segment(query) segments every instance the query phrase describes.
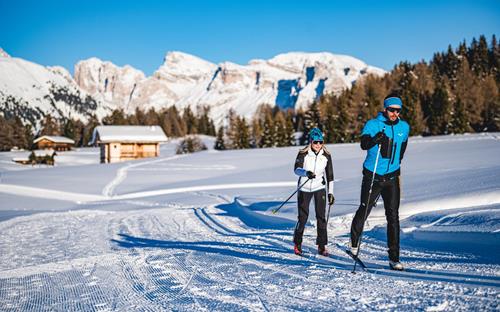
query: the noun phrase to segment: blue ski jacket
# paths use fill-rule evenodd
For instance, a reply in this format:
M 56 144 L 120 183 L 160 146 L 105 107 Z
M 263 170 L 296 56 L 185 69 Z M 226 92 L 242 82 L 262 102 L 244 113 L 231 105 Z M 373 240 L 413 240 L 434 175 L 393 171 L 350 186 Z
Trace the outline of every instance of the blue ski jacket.
M 397 176 L 400 172 L 400 165 L 407 145 L 410 129 L 408 123 L 400 119 L 398 119 L 393 122 L 386 118 L 383 112 L 379 112 L 377 117 L 368 121 L 363 128 L 361 139 L 361 148 L 367 151 L 367 155 L 363 165 L 365 169 L 373 173 L 375 169 L 375 165 L 378 149 L 378 145 L 372 141 L 377 133 L 382 131 L 387 136 L 382 140 L 380 154 L 376 171 L 376 174 L 380 176 Z

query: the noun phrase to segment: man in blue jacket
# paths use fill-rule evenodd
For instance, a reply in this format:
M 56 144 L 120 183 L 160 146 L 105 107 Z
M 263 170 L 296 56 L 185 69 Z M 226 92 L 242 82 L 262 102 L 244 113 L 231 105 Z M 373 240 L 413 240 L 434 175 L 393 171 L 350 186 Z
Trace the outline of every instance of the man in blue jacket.
M 364 126 L 361 137 L 361 148 L 368 151 L 363 166 L 363 177 L 361 189 L 361 203 L 354 217 L 351 227 L 351 251 L 354 255 L 358 255 L 360 239 L 365 222 L 377 198 L 380 194 L 384 202 L 385 213 L 387 221 L 387 239 L 390 268 L 396 270 L 404 270 L 399 258 L 400 231 L 399 218 L 400 192 L 400 164 L 403 158 L 407 145 L 410 128 L 408 123 L 399 118 L 403 103 L 397 95 L 390 95 L 384 99 L 384 111 L 378 113 L 377 117 L 368 121 Z

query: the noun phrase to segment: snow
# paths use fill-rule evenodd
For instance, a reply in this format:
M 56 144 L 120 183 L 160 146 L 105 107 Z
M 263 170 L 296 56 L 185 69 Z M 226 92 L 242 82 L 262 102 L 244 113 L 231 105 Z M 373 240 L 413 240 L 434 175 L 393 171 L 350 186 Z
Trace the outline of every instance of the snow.
M 324 52 L 318 53 L 292 52 L 278 55 L 269 60 L 251 60 L 247 65 L 241 65 L 230 62 L 212 63 L 195 56 L 178 51 L 171 51 L 166 54 L 163 64 L 150 76 L 125 74 L 122 68 L 116 66 L 109 62 L 103 62 L 94 58 L 79 62 L 75 68 L 75 79 L 82 89 L 105 101 L 112 107 L 121 108 L 130 113 L 139 108 L 146 110 L 153 107 L 157 110 L 174 105 L 181 110 L 189 106 L 194 110 L 199 106 L 210 106 L 210 117 L 218 124 L 223 123 L 229 109 L 233 109 L 236 113 L 250 119 L 261 104 L 277 105 L 283 108 L 290 107 L 303 108 L 323 94 L 341 91 L 352 86 L 354 82 L 367 74 L 381 75 L 386 74 L 384 70 L 369 65 L 353 57 Z M 312 69 L 314 78 L 307 80 L 307 69 Z M 106 81 L 113 81 L 114 87 L 105 89 Z M 288 85 L 297 83 L 297 87 L 292 90 Z
M 402 170 L 401 233 L 401 259 L 408 269 L 402 272 L 388 271 L 383 203 L 377 205 L 368 219 L 361 254 L 370 271 L 351 274 L 353 262 L 342 250 L 347 245 L 350 222 L 358 205 L 363 153 L 357 144 L 328 145 L 333 155 L 336 203 L 331 210 L 328 228 L 330 257 L 316 256 L 314 208 L 311 213 L 304 237 L 305 257 L 293 255 L 291 241 L 296 219 L 296 200 L 295 196 L 276 215 L 270 212 L 293 192 L 297 180 L 293 173 L 293 163 L 299 147 L 223 151 L 209 150 L 193 154 L 175 155 L 176 139 L 161 145 L 161 157 L 113 164 L 100 164 L 98 148 L 83 148 L 57 154 L 55 166 L 22 166 L 10 160 L 20 152 L 0 152 L 0 310 L 230 310 L 299 311 L 353 310 L 498 311 L 500 280 L 500 166 L 497 159 L 500 151 L 499 133 L 410 139 Z M 201 138 L 210 149 L 215 139 L 205 136 Z
M 97 126 L 94 130 L 92 139 L 90 143 L 91 144 L 98 142 L 102 143 L 117 142 L 151 142 L 155 143 L 167 141 L 167 138 L 160 126 L 109 126 Z
M 67 143 L 72 144 L 76 143 L 72 139 L 62 136 L 49 136 L 45 135 L 40 137 L 39 137 L 32 142 L 35 143 L 36 143 L 42 140 L 42 139 L 46 139 L 53 142 L 58 143 Z
M 84 115 L 74 107 L 61 100 L 56 101 L 52 95 L 51 88 L 62 89 L 66 90 L 68 94 L 76 96 L 83 100 L 87 97 L 88 93 L 82 90 L 71 77 L 68 71 L 61 67 L 45 67 L 40 65 L 20 58 L 4 56 L 0 56 L 0 102 L 5 110 L 10 111 L 16 111 L 22 108 L 29 108 L 36 112 L 37 115 L 50 115 L 56 118 L 65 117 L 70 117 L 79 119 L 86 121 L 88 116 Z M 109 109 L 105 104 L 98 102 L 97 108 L 94 112 L 100 119 L 109 113 Z M 11 107 L 15 104 L 8 104 L 7 97 L 13 97 L 21 107 Z M 35 118 L 41 119 L 41 117 L 31 116 Z

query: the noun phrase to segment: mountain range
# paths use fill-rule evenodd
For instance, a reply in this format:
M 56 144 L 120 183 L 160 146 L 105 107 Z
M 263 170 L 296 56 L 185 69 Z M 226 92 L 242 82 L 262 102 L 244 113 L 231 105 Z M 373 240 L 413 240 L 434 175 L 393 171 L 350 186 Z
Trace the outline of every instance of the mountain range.
M 136 108 L 146 110 L 153 108 L 157 110 L 175 105 L 179 110 L 189 106 L 194 110 L 200 106 L 210 106 L 210 115 L 218 125 L 222 123 L 229 110 L 234 110 L 239 115 L 251 118 L 260 104 L 275 105 L 283 109 L 292 108 L 304 108 L 324 93 L 338 93 L 351 86 L 359 79 L 368 74 L 383 75 L 386 71 L 369 65 L 354 57 L 323 52 L 319 53 L 292 52 L 278 55 L 268 60 L 256 59 L 244 65 L 227 62 L 215 64 L 192 55 L 176 51 L 167 53 L 161 66 L 150 76 L 146 76 L 143 72 L 128 65 L 121 67 L 109 62 L 94 58 L 81 61 L 75 65 L 73 77 L 63 66 L 47 67 L 19 58 L 12 57 L 0 48 L 0 111 L 7 117 L 15 115 L 37 127 L 44 115 L 49 114 L 56 118 L 76 118 L 84 121 L 93 113 L 100 119 L 115 109 L 122 109 L 128 113 L 133 113 Z

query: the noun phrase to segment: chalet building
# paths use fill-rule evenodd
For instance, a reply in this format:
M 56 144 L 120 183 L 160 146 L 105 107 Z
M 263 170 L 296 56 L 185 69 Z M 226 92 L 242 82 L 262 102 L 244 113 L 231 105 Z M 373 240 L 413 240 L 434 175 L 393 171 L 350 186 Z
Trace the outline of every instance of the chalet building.
M 17 163 L 25 165 L 29 164 L 33 165 L 40 164 L 49 165 L 53 166 L 55 163 L 55 156 L 58 154 L 54 150 L 50 149 L 45 149 L 41 150 L 34 150 L 30 153 L 23 156 L 25 157 L 15 157 L 11 160 Z
M 46 135 L 38 138 L 33 141 L 34 144 L 36 144 L 37 149 L 51 149 L 57 151 L 69 151 L 74 145 L 75 144 L 74 140 L 68 138 L 63 136 L 46 136 Z
M 167 138 L 160 126 L 99 126 L 94 129 L 91 145 L 100 145 L 100 157 L 101 163 L 111 163 L 148 157 L 156 157 L 160 155 L 159 143 L 167 141 Z

